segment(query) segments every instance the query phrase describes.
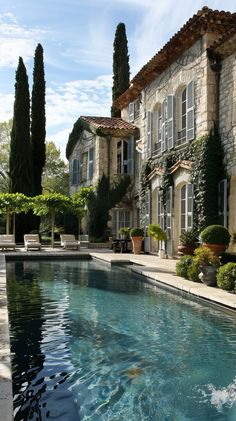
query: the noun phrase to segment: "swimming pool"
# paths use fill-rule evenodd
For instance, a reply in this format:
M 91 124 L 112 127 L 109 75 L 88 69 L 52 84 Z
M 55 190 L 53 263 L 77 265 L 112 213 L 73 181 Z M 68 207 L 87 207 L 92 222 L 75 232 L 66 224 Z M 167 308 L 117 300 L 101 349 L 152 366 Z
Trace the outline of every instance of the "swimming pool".
M 150 287 L 128 269 L 120 267 L 113 268 L 93 261 L 24 261 L 26 262 L 7 262 L 7 275 L 13 378 L 15 421 L 25 420 L 90 421 L 139 421 L 236 420 L 236 318 L 232 315 L 162 289 Z

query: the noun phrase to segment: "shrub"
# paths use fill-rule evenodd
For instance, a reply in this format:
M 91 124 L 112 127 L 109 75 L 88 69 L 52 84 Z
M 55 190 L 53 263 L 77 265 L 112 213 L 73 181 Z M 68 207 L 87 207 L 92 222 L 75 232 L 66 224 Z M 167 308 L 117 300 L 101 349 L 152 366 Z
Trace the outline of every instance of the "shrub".
M 236 263 L 234 263 L 230 262 L 220 268 L 217 275 L 217 283 L 218 287 L 228 291 L 236 291 Z
M 154 238 L 155 240 L 160 241 L 166 241 L 167 237 L 165 231 L 161 228 L 159 224 L 149 224 L 148 229 L 148 235 Z
M 219 258 L 207 247 L 205 246 L 201 246 L 194 250 L 194 261 L 200 265 L 198 266 L 219 266 L 220 262 Z
M 179 238 L 180 244 L 187 245 L 194 244 L 198 241 L 197 236 L 194 230 L 192 229 L 188 229 L 190 230 L 185 230 L 181 233 Z
M 141 236 L 142 238 L 144 235 L 144 230 L 142 228 L 136 227 L 138 228 L 132 228 L 130 231 L 130 236 L 133 237 Z
M 181 256 L 179 260 L 176 265 L 176 273 L 177 275 L 182 277 L 186 279 L 190 279 L 188 277 L 188 270 L 191 264 L 192 264 L 193 258 L 191 255 L 184 255 L 186 256 Z
M 199 275 L 200 271 L 199 267 L 199 263 L 193 260 L 192 264 L 189 266 L 187 274 L 189 280 L 195 282 L 201 282 L 198 275 Z
M 221 254 L 221 261 L 220 259 L 221 265 L 225 265 L 227 263 L 232 262 L 236 263 L 236 253 L 232 253 L 226 252 Z
M 207 227 L 200 233 L 200 237 L 203 243 L 216 244 L 221 244 L 228 245 L 230 241 L 230 234 L 228 230 L 224 227 L 221 225 L 211 225 Z
M 125 235 L 127 237 L 129 237 L 130 231 L 131 229 L 128 227 L 121 227 L 118 232 L 120 233 L 118 234 Z

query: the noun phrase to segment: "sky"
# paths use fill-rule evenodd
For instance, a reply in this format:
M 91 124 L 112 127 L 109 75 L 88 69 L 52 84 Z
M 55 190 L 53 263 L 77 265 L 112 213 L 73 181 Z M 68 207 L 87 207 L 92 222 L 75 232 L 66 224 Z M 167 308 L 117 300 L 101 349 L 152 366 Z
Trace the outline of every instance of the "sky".
M 53 141 L 60 148 L 63 159 L 65 155 L 65 148 L 74 123 L 81 116 L 110 116 L 112 79 L 113 42 L 117 25 L 121 22 L 125 22 L 130 60 L 131 80 L 140 69 L 181 27 L 190 17 L 204 6 L 214 9 L 236 12 L 236 5 L 235 0 L 211 0 L 207 1 L 193 0 L 126 0 L 0 0 L 0 122 L 7 120 L 13 116 L 15 73 L 20 55 L 23 58 L 29 79 L 30 91 L 32 87 L 32 74 L 35 48 L 39 42 L 43 46 L 46 84 L 46 101 L 47 141 Z

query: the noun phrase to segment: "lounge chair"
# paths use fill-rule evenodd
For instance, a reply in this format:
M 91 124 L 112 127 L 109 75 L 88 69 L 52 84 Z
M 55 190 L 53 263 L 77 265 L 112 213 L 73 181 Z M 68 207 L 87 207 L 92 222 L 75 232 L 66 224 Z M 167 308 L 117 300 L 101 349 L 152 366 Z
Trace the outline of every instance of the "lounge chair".
M 76 240 L 74 235 L 70 234 L 61 234 L 60 236 L 61 242 L 61 246 L 65 249 L 75 249 L 79 250 L 80 248 L 80 243 L 77 241 Z
M 41 250 L 41 244 L 39 239 L 39 235 L 37 234 L 25 234 L 24 237 L 24 242 L 25 248 L 27 251 L 31 249 L 36 249 Z
M 0 247 L 2 250 L 7 249 L 14 249 L 14 251 L 16 247 L 14 235 L 7 234 L 4 234 L 0 235 Z
M 82 235 L 80 235 L 79 238 L 79 243 L 81 247 L 85 247 L 88 248 L 89 246 L 89 236 L 84 234 Z

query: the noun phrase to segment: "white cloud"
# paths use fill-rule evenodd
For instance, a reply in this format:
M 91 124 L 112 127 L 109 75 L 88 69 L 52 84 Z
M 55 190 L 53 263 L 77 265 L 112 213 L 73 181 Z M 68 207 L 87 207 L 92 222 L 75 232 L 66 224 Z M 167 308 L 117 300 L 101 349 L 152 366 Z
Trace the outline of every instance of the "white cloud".
M 37 43 L 41 40 L 46 31 L 36 28 L 29 28 L 21 26 L 19 22 L 15 16 L 11 13 L 6 13 L 1 15 L 0 16 L 0 67 L 12 67 L 16 68 L 18 61 L 19 56 L 22 56 L 25 62 L 31 60 Z
M 2 94 L 0 91 L 0 122 L 7 121 L 13 116 L 13 109 L 14 95 L 12 94 Z

